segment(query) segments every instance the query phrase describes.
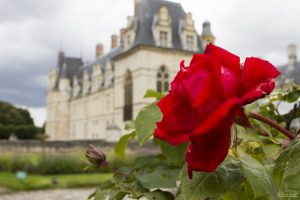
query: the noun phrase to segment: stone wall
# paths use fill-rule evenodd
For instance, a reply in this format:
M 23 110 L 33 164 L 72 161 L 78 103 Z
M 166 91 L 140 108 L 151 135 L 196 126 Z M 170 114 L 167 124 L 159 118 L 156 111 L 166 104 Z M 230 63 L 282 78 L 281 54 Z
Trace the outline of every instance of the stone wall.
M 0 140 L 0 152 L 3 153 L 48 153 L 64 153 L 81 150 L 85 150 L 91 145 L 101 148 L 105 152 L 110 152 L 114 151 L 114 147 L 115 143 L 102 140 L 85 140 L 63 141 L 48 141 L 42 142 L 44 141 L 30 140 L 24 140 L 14 141 Z M 158 152 L 158 148 L 152 144 L 148 143 L 141 147 L 138 143 L 134 142 L 130 142 L 128 145 L 128 150 L 133 152 L 137 152 L 141 154 L 153 154 Z

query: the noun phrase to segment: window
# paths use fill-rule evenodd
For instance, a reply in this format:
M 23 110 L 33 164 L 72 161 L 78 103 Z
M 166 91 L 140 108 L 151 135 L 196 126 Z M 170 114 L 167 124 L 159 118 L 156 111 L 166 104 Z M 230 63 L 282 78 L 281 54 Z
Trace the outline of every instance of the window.
M 168 33 L 164 31 L 160 31 L 160 46 L 163 47 L 167 47 L 168 39 L 167 34 Z
M 125 77 L 124 92 L 124 102 L 123 119 L 125 121 L 132 120 L 133 116 L 133 86 L 131 72 L 128 70 L 126 73 Z
M 158 70 L 157 77 L 157 91 L 160 92 L 164 93 L 168 91 L 169 89 L 169 75 L 165 66 L 163 66 Z
M 127 46 L 128 48 L 131 44 L 131 38 L 129 34 L 127 37 Z
M 192 51 L 193 49 L 194 44 L 194 40 L 193 36 L 187 36 L 186 40 L 187 39 L 186 41 L 187 45 L 187 50 L 188 50 Z

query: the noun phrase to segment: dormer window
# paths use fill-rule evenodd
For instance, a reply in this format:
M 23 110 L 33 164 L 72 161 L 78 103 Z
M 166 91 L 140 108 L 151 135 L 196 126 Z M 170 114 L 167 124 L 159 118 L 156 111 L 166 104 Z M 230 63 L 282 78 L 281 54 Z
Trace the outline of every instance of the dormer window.
M 189 35 L 188 35 L 186 39 L 187 49 L 187 50 L 192 51 L 194 50 L 194 37 Z
M 125 28 L 121 29 L 121 34 L 120 32 L 121 38 L 121 43 L 125 50 L 131 48 L 134 42 L 136 34 L 137 26 L 137 19 L 136 21 L 135 17 L 129 16 L 127 19 L 127 26 Z
M 154 14 L 152 25 L 152 32 L 154 39 L 155 45 L 158 46 L 166 48 L 171 48 L 173 47 L 172 38 L 172 20 L 168 10 L 168 7 L 164 5 L 162 6 L 161 6 L 155 15 Z
M 167 47 L 168 43 L 168 33 L 165 31 L 160 31 L 160 46 L 163 47 Z
M 187 13 L 184 17 L 180 22 L 180 26 L 179 33 L 181 41 L 182 47 L 184 50 L 193 51 L 198 51 L 198 41 L 197 39 L 198 35 L 195 28 L 195 24 L 191 13 Z

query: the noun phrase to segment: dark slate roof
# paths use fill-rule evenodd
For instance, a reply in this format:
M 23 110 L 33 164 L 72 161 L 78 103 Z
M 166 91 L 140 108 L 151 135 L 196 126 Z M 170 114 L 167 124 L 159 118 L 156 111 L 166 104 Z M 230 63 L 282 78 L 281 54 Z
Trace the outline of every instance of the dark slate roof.
M 107 65 L 106 67 L 106 60 L 112 61 L 112 58 L 122 53 L 123 52 L 123 48 L 122 50 L 121 46 L 119 46 L 115 48 L 111 50 L 111 51 L 104 55 L 99 58 L 96 62 L 100 64 L 101 70 L 104 73 L 106 69 Z M 112 62 L 112 66 L 114 70 L 114 65 Z
M 54 88 L 54 89 L 58 89 L 59 83 L 59 79 L 62 78 L 67 78 L 71 81 L 70 82 L 72 86 L 74 76 L 77 76 L 78 72 L 80 68 L 83 64 L 81 58 L 64 57 L 63 59 L 58 61 L 58 64 L 59 74 L 56 81 Z
M 293 67 L 291 67 L 287 64 L 276 67 L 281 71 L 282 75 L 279 77 L 279 81 L 281 85 L 285 79 L 290 79 L 294 82 L 298 84 L 300 84 L 300 62 L 297 62 L 295 66 Z
M 180 28 L 180 24 L 186 13 L 184 11 L 180 3 L 171 2 L 163 0 L 140 0 L 140 6 L 138 7 L 134 17 L 134 26 L 136 33 L 135 40 L 132 47 L 140 45 L 146 45 L 155 46 L 155 44 L 152 32 L 152 27 L 155 14 L 159 11 L 160 7 L 163 5 L 167 7 L 172 21 L 172 37 L 173 49 L 183 50 L 180 39 L 180 35 L 178 33 Z M 102 56 L 94 62 L 88 64 L 84 64 L 80 58 L 75 58 L 65 57 L 63 61 L 58 61 L 59 74 L 58 78 L 56 82 L 55 89 L 59 88 L 58 87 L 58 83 L 59 79 L 64 77 L 69 79 L 73 85 L 73 79 L 75 75 L 78 79 L 78 83 L 80 86 L 80 90 L 82 90 L 82 84 L 83 74 L 84 70 L 88 70 L 89 77 L 91 77 L 93 66 L 98 63 L 100 65 L 102 73 L 105 73 L 106 69 L 106 62 L 108 59 L 111 63 L 114 71 L 113 58 L 123 53 L 124 51 L 122 47 L 118 46 Z M 203 48 L 199 37 L 197 37 L 199 50 L 203 53 Z M 66 65 L 65 69 L 63 66 L 64 62 Z
M 180 37 L 178 31 L 180 27 L 180 23 L 181 19 L 184 19 L 186 13 L 184 11 L 181 4 L 162 0 L 140 0 L 140 4 L 135 15 L 137 22 L 137 27 L 135 40 L 133 46 L 136 46 L 142 44 L 148 45 L 155 46 L 155 44 L 152 32 L 152 26 L 155 14 L 159 11 L 159 9 L 163 4 L 167 7 L 172 20 L 172 41 L 174 49 L 183 49 L 181 44 Z M 203 52 L 203 48 L 199 39 L 198 40 L 199 51 Z

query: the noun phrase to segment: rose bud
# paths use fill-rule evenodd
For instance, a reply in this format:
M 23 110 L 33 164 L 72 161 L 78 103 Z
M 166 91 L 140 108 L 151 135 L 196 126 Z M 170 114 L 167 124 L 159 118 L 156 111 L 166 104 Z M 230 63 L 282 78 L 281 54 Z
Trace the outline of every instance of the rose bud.
M 92 146 L 88 149 L 87 150 L 85 155 L 89 163 L 89 164 L 93 165 L 97 167 L 104 166 L 105 166 L 109 163 L 106 161 L 106 157 L 104 153 L 98 148 L 94 146 Z

